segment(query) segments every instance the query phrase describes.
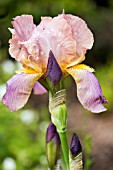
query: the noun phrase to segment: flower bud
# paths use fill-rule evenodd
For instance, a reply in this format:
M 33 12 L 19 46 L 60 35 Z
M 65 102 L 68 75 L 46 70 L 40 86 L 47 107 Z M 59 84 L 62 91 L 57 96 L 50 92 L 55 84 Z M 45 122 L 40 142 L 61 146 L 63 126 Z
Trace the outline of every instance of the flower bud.
M 61 69 L 58 64 L 52 52 L 52 51 L 49 52 L 49 56 L 48 63 L 46 73 L 46 78 L 49 83 L 49 86 L 54 86 L 49 88 L 57 88 L 55 87 L 59 86 L 60 81 L 62 77 L 62 73 Z
M 49 56 L 47 68 L 46 75 L 46 80 L 48 84 L 49 88 L 49 110 L 51 114 L 51 119 L 52 123 L 56 126 L 57 130 L 58 134 L 59 132 L 62 147 L 63 155 L 64 155 L 64 159 L 66 163 L 67 169 L 69 169 L 69 152 L 66 135 L 66 131 L 67 115 L 67 108 L 65 102 L 66 104 L 66 90 L 64 89 L 62 76 L 63 78 L 62 72 L 52 52 L 53 51 L 50 51 Z M 51 159 L 49 160 L 52 160 L 52 157 Z M 54 162 L 53 160 L 52 164 Z M 54 157 L 53 158 L 55 160 Z M 58 165 L 57 167 L 59 167 Z
M 50 124 L 47 129 L 46 136 L 46 151 L 48 163 L 50 169 L 54 169 L 57 164 L 57 162 L 60 158 L 61 150 L 61 144 L 60 140 L 59 135 L 56 130 L 56 128 L 53 123 L 50 123 Z
M 70 150 L 72 155 L 72 157 L 76 157 L 78 154 L 82 152 L 82 147 L 79 139 L 77 135 L 74 133 L 72 138 L 70 146 Z
M 54 94 L 53 96 L 49 95 L 49 110 L 51 114 L 51 119 L 54 124 L 57 128 L 58 133 L 61 133 L 66 131 L 67 115 L 67 110 L 65 102 L 66 102 L 66 91 L 67 90 L 63 89 L 59 91 Z
M 82 149 L 78 136 L 74 133 L 71 141 L 70 148 L 70 162 L 69 160 L 70 164 L 70 169 L 77 170 L 82 170 L 83 169 L 82 154 Z

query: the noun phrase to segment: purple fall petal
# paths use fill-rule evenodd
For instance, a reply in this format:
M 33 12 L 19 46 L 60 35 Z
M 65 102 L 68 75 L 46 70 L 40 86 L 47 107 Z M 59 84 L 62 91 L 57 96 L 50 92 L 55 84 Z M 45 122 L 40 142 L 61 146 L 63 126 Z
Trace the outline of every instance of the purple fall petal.
M 90 72 L 84 69 L 73 69 L 73 73 L 72 75 L 74 78 L 77 84 L 77 95 L 79 100 L 85 108 L 93 112 L 97 113 L 101 112 L 106 111 L 106 108 L 101 104 L 106 104 L 108 103 L 104 96 L 103 96 L 101 88 L 99 83 L 97 79 L 92 72 Z
M 47 91 L 39 82 L 36 82 L 33 87 L 33 93 L 36 95 L 41 95 L 48 92 Z
M 13 76 L 7 83 L 6 93 L 5 94 L 2 99 L 2 101 L 12 112 L 17 110 L 23 107 L 27 102 L 32 90 L 34 84 L 37 80 L 39 76 L 38 74 L 29 74 L 21 73 L 23 74 L 18 74 Z

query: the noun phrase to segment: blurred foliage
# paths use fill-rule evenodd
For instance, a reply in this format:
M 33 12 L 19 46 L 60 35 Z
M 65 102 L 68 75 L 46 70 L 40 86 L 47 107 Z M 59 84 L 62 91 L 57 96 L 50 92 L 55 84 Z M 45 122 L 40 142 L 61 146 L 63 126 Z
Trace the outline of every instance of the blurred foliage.
M 9 157 L 14 159 L 16 163 L 17 168 L 15 169 L 20 170 L 33 170 L 37 169 L 37 170 L 42 168 L 47 167 L 47 163 L 45 153 L 45 133 L 48 123 L 49 123 L 48 118 L 47 119 L 45 115 L 46 121 L 41 118 L 41 115 L 43 115 L 47 114 L 39 109 L 38 112 L 34 111 L 35 115 L 35 117 L 32 122 L 28 123 L 22 122 L 20 118 L 21 114 L 21 110 L 20 112 L 11 113 L 6 107 L 1 104 L 0 105 L 0 132 L 0 164 L 1 170 L 3 169 L 3 165 L 2 164 L 4 159 L 8 157 Z
M 113 71 L 113 59 L 110 59 L 109 57 L 109 59 L 105 66 L 104 67 L 100 66 L 102 67 L 97 67 L 96 71 L 96 75 L 99 81 L 102 86 L 101 85 L 103 93 L 106 97 L 109 103 L 109 104 L 104 107 L 107 107 L 109 112 L 111 112 L 113 110 L 113 106 L 112 102 L 113 104 L 113 99 L 112 95 L 113 91 L 113 73 L 112 75 Z
M 91 157 L 91 137 L 88 135 L 87 135 L 84 142 L 85 152 L 85 157 L 84 170 L 89 170 L 91 166 L 92 162 Z
M 18 15 L 25 14 L 33 14 L 35 24 L 39 24 L 41 16 L 53 16 L 57 15 L 63 11 L 63 8 L 66 13 L 70 13 L 82 17 L 88 24 L 94 34 L 95 39 L 95 43 L 93 49 L 88 52 L 86 61 L 84 62 L 96 68 L 96 75 L 102 87 L 103 92 L 109 101 L 108 107 L 109 111 L 113 109 L 112 105 L 113 101 L 112 95 L 113 79 L 112 72 L 113 74 L 113 58 L 112 60 L 113 52 L 113 1 L 111 0 L 75 0 L 55 0 L 57 1 L 49 0 L 17 0 L 19 1 L 11 0 L 0 0 L 0 64 L 0 87 L 5 84 L 8 79 L 15 73 L 8 73 L 4 68 L 4 62 L 10 58 L 10 62 L 12 60 L 8 53 L 8 41 L 11 36 L 10 32 L 8 31 L 8 27 L 12 27 L 11 22 L 14 17 Z M 3 166 L 3 161 L 8 157 L 13 158 L 16 164 L 16 170 L 42 170 L 46 169 L 47 165 L 45 154 L 45 131 L 47 126 L 49 122 L 49 114 L 45 104 L 40 98 L 33 97 L 31 103 L 28 103 L 26 107 L 15 113 L 11 113 L 1 102 L 0 105 L 0 167 L 1 170 L 5 170 Z M 34 113 L 35 117 L 32 122 L 27 124 L 21 120 L 21 112 L 30 108 Z M 88 136 L 85 143 L 86 153 L 85 151 L 86 157 L 85 170 L 88 170 L 91 164 L 90 155 L 91 150 L 90 145 L 90 139 Z M 16 62 L 13 61 L 14 65 L 14 71 L 18 67 Z M 70 84 L 70 78 L 68 78 L 67 81 L 68 87 Z

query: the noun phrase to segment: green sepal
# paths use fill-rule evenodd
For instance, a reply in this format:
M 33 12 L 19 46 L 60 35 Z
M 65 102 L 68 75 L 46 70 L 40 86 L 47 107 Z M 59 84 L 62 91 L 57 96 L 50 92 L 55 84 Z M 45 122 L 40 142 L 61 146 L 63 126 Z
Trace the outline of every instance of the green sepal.
M 55 142 L 52 140 L 51 141 L 47 143 L 46 147 L 47 161 L 48 159 L 49 168 L 52 170 L 54 170 L 58 160 L 60 159 L 61 154 L 61 150 L 60 146 L 57 146 Z
M 82 156 L 82 152 L 78 154 L 74 159 L 72 156 L 70 151 L 70 157 L 69 162 L 70 166 L 70 170 L 83 170 L 83 165 Z
M 53 97 L 50 91 L 49 96 L 49 108 L 51 115 L 52 122 L 57 128 L 58 133 L 61 133 L 66 131 L 67 119 L 67 108 L 65 103 L 66 99 L 66 91 L 67 90 L 63 89 L 59 91 L 54 94 L 54 95 Z
M 67 109 L 65 104 L 61 104 L 59 105 L 52 110 L 52 112 L 51 117 L 52 121 L 57 128 L 58 133 L 61 133 L 66 131 L 67 117 Z

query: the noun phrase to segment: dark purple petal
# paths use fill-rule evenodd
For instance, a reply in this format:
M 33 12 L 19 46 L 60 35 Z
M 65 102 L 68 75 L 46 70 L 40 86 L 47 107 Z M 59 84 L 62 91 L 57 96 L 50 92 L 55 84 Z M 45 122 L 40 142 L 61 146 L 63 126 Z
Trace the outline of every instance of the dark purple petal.
M 5 94 L 2 99 L 2 101 L 12 112 L 17 110 L 23 107 L 27 102 L 30 95 L 35 82 L 38 80 L 39 76 L 38 74 L 29 74 L 21 73 L 23 74 L 18 74 L 13 76 L 7 83 L 6 93 Z
M 56 129 L 56 126 L 51 122 L 47 129 L 46 136 L 46 143 L 50 142 L 51 140 L 55 141 L 56 144 L 60 144 L 60 138 L 58 133 Z
M 47 67 L 46 76 L 53 85 L 56 86 L 59 84 L 60 80 L 62 77 L 62 72 L 52 52 L 53 51 L 50 51 L 49 56 L 48 63 Z
M 46 141 L 47 143 L 52 140 L 52 139 L 54 136 L 56 132 L 56 128 L 54 124 L 51 122 L 48 127 L 47 129 L 46 136 Z
M 41 95 L 47 93 L 47 90 L 38 82 L 36 82 L 33 87 L 33 93 L 36 95 Z
M 76 157 L 81 151 L 82 153 L 82 147 L 78 137 L 77 134 L 74 133 L 71 141 L 70 148 L 71 153 L 73 157 Z

